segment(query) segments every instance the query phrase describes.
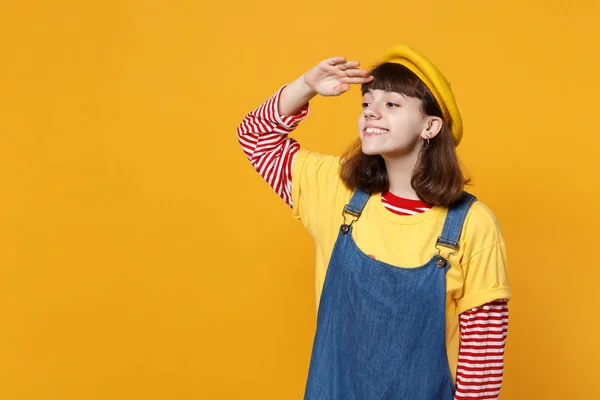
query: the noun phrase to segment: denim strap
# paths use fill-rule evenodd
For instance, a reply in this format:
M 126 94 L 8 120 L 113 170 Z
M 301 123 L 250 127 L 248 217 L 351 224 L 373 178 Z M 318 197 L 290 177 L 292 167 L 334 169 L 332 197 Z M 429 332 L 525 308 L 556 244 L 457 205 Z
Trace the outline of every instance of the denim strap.
M 371 196 L 358 188 L 354 193 L 351 199 L 349 204 L 344 207 L 344 213 L 348 212 L 350 214 L 356 217 L 356 220 L 360 216 L 367 202 L 370 197 Z
M 466 192 L 463 192 L 462 197 L 449 208 L 448 212 L 442 232 L 437 241 L 436 246 L 438 245 L 450 248 L 454 250 L 457 250 L 459 246 L 459 241 L 466 216 L 473 203 L 477 200 L 476 197 Z

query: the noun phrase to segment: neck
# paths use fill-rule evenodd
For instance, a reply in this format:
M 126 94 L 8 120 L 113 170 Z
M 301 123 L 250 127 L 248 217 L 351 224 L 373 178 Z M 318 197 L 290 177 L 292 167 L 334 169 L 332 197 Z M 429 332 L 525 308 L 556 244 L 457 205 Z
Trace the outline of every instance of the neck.
M 415 191 L 412 187 L 411 182 L 412 177 L 415 166 L 418 159 L 419 151 L 412 151 L 414 152 L 397 157 L 384 156 L 388 178 L 390 185 L 389 191 L 395 195 L 402 198 L 418 200 L 419 199 Z

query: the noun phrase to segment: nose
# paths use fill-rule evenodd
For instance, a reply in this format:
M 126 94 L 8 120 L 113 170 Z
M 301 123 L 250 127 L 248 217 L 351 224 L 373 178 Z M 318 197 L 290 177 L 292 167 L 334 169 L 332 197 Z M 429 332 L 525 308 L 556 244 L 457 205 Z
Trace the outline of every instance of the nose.
M 365 118 L 370 119 L 375 119 L 379 118 L 380 115 L 378 110 L 372 105 L 368 106 L 370 107 L 365 108 L 364 112 L 365 116 Z

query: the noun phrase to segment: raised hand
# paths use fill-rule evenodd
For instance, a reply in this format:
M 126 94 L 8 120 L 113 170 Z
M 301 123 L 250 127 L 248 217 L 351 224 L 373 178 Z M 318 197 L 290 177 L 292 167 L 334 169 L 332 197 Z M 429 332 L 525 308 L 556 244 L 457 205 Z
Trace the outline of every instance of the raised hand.
M 347 61 L 345 57 L 340 57 L 334 57 L 321 61 L 319 64 L 303 75 L 305 82 L 318 94 L 325 96 L 337 96 L 349 90 L 351 84 L 360 84 L 367 83 L 373 80 L 368 71 L 357 67 L 361 64 L 357 61 Z

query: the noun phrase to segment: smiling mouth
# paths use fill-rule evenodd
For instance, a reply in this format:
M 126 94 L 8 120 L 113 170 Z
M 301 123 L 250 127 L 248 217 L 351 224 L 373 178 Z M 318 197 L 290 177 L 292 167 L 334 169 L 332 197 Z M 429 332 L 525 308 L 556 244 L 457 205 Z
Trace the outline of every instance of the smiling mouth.
M 365 128 L 363 131 L 363 133 L 367 136 L 372 136 L 384 134 L 389 132 L 389 130 L 381 128 Z

